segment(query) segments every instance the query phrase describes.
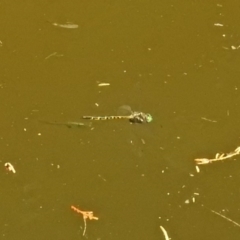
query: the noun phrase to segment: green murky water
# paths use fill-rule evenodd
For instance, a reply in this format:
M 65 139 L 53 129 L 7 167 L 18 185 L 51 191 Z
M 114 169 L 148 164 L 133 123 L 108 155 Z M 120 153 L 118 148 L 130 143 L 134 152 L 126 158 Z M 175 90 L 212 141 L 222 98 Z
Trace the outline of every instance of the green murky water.
M 239 158 L 200 167 L 200 173 L 196 172 L 194 159 L 202 157 L 210 158 L 218 152 L 230 152 L 239 146 L 239 88 L 240 82 L 239 59 L 239 2 L 232 0 L 230 5 L 223 2 L 171 1 L 130 1 L 100 2 L 77 1 L 39 2 L 27 1 L 18 4 L 6 1 L 1 1 L 0 28 L 1 73 L 0 84 L 1 116 L 0 125 L 1 201 L 0 235 L 2 239 L 75 239 L 154 240 L 165 239 L 160 226 L 165 228 L 171 239 L 199 240 L 206 239 L 240 239 L 237 226 L 212 212 L 214 210 L 239 223 L 239 174 L 240 162 Z M 148 112 L 154 117 L 150 124 L 131 124 L 126 120 L 93 122 L 89 127 L 77 128 L 45 124 L 40 121 L 59 122 L 90 122 L 80 118 L 84 115 L 115 115 L 121 105 L 129 105 L 133 110 Z M 84 225 L 83 217 L 69 209 L 72 204 L 84 211 L 93 211 L 98 221 L 88 220 L 86 234 L 82 236 Z M 7 162 L 12 163 L 16 170 L 16 174 L 6 171 L 3 165 Z M 100 82 L 110 84 L 105 86 L 99 86 Z

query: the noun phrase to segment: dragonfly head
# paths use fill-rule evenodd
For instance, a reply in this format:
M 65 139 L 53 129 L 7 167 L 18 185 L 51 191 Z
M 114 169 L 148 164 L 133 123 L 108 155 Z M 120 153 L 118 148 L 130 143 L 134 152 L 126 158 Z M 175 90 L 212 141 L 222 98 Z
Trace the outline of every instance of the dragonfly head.
M 146 122 L 149 123 L 153 121 L 153 119 L 152 115 L 147 113 L 146 116 Z

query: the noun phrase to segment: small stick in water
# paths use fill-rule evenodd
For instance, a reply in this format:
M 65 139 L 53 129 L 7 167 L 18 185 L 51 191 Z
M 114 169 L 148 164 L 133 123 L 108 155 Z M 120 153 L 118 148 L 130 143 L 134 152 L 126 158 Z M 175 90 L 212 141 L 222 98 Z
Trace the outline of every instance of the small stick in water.
M 160 228 L 162 231 L 164 235 L 165 239 L 166 240 L 170 240 L 170 238 L 169 238 L 166 230 L 161 226 L 160 227 Z

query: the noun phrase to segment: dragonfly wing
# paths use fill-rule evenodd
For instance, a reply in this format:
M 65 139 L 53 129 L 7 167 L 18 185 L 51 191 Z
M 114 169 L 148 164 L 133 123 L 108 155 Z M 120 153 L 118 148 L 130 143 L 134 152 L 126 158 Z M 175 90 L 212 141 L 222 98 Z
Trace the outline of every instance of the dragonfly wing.
M 123 105 L 119 107 L 118 111 L 118 115 L 123 116 L 128 116 L 132 114 L 132 110 L 130 106 L 128 105 Z

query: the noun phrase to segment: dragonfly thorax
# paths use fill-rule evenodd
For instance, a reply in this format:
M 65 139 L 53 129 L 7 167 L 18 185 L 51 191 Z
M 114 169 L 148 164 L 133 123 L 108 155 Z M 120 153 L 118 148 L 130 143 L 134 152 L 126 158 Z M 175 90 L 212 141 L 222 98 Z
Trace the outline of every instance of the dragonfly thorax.
M 147 113 L 148 114 L 141 112 L 133 112 L 130 119 L 129 120 L 130 122 L 135 123 L 148 123 L 152 121 L 153 120 L 151 115 Z

